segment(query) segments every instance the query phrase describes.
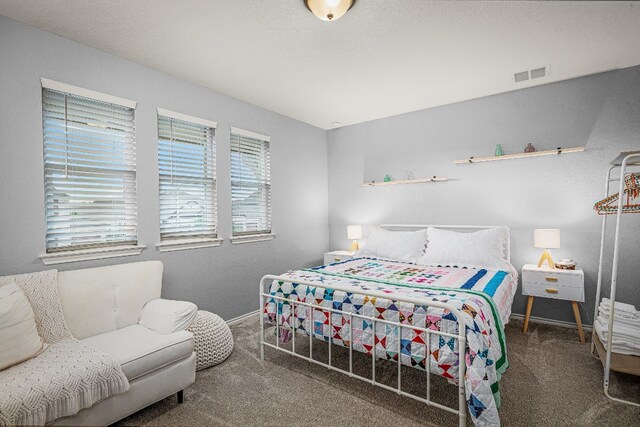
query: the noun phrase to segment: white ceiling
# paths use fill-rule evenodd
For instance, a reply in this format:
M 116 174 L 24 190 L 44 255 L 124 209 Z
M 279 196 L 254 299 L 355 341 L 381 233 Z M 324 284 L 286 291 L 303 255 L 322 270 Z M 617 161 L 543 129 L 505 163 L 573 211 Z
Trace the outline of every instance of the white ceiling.
M 536 1 L 514 2 L 391 0 L 359 0 L 353 9 L 337 22 L 324 22 L 314 17 L 299 0 L 105 0 L 101 1 L 53 0 L 0 0 L 0 14 L 204 86 L 325 129 L 332 128 L 608 70 L 640 64 L 640 2 L 566 2 Z M 551 77 L 531 82 L 514 84 L 513 72 L 550 64 Z

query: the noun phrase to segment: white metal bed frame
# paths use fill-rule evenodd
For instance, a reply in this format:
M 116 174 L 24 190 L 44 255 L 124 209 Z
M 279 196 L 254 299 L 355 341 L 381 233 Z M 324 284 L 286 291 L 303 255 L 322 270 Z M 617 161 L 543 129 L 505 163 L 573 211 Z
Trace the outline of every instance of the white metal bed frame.
M 265 346 L 347 375 L 421 402 L 458 415 L 460 426 L 466 426 L 467 410 L 464 378 L 466 367 L 464 362 L 458 364 L 458 408 L 448 407 L 431 400 L 431 373 L 429 351 L 431 334 L 443 336 L 458 340 L 459 359 L 461 351 L 464 359 L 466 351 L 466 339 L 462 313 L 456 308 L 449 304 L 408 296 L 394 296 L 392 300 L 396 301 L 450 310 L 456 317 L 458 324 L 458 335 L 375 318 L 309 303 L 268 294 L 268 288 L 274 280 L 292 283 L 291 277 L 272 275 L 265 275 L 260 282 L 259 302 L 260 306 L 260 359 L 264 362 Z M 264 315 L 265 297 L 290 304 L 290 313 L 295 313 L 296 306 L 302 306 L 310 309 L 308 318 L 312 323 L 314 310 L 344 315 L 349 318 L 349 370 L 335 367 L 332 362 L 332 337 L 328 338 L 328 364 L 313 358 L 313 330 L 309 331 L 309 357 L 296 352 L 296 331 L 292 330 L 291 350 L 284 348 L 280 345 L 280 313 L 276 304 L 276 345 L 265 341 L 265 322 Z M 394 327 L 400 338 L 403 328 L 410 329 L 426 334 L 426 361 L 425 365 L 426 377 L 426 399 L 402 390 L 401 373 L 401 339 L 398 340 L 397 377 L 397 388 L 376 381 L 376 365 L 375 332 L 377 323 L 384 323 Z M 372 322 L 373 336 L 371 378 L 353 373 L 353 358 L 352 321 L 354 317 Z M 385 224 L 379 227 L 392 231 L 403 231 L 418 230 L 432 227 L 467 232 L 498 228 L 500 226 L 459 226 Z M 388 294 L 378 291 L 359 291 L 337 285 L 325 285 L 321 283 L 302 280 L 293 280 L 297 284 L 353 293 L 377 298 L 390 299 Z M 510 238 L 508 234 L 504 251 L 505 258 L 510 262 Z
M 628 171 L 628 167 L 640 167 L 640 153 L 630 153 L 618 164 L 614 164 L 608 168 L 606 175 L 605 186 L 605 198 L 609 196 L 610 186 L 611 182 L 619 181 L 619 198 L 617 204 L 616 223 L 615 227 L 612 270 L 611 276 L 610 299 L 610 311 L 608 323 L 608 330 L 606 350 L 606 354 L 604 362 L 604 380 L 603 387 L 605 395 L 610 399 L 614 401 L 634 406 L 640 407 L 639 403 L 615 397 L 609 393 L 613 335 L 613 328 L 619 259 L 620 254 L 619 239 L 622 213 L 624 202 L 625 179 L 628 173 L 632 173 Z M 603 215 L 602 223 L 601 238 L 596 297 L 594 315 L 593 319 L 594 323 L 598 315 L 598 311 L 601 295 L 603 265 L 605 249 L 607 221 L 608 215 Z M 591 353 L 594 354 L 596 334 L 594 326 L 592 333 Z M 620 172 L 619 177 L 612 177 L 611 174 L 616 168 L 620 168 Z

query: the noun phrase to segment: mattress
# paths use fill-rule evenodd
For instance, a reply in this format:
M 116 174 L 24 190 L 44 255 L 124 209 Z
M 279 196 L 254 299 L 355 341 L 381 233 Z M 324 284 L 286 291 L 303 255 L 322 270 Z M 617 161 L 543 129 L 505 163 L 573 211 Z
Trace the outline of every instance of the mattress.
M 465 385 L 468 408 L 475 425 L 499 425 L 498 407 L 500 401 L 499 380 L 508 365 L 503 325 L 508 318 L 517 285 L 517 273 L 512 267 L 501 270 L 431 266 L 425 266 L 367 257 L 361 257 L 346 261 L 308 269 L 291 271 L 282 276 L 292 281 L 277 280 L 270 285 L 269 294 L 263 313 L 268 322 L 279 325 L 281 329 L 280 337 L 286 339 L 292 331 L 310 336 L 384 359 L 399 360 L 404 365 L 424 370 L 429 362 L 430 372 L 443 377 L 456 384 L 458 380 L 459 347 L 456 339 L 404 328 L 399 333 L 396 326 L 361 318 L 357 315 L 454 334 L 458 333 L 457 317 L 448 310 L 416 303 L 407 303 L 395 300 L 393 296 L 419 298 L 420 302 L 436 301 L 449 304 L 460 311 L 465 326 L 466 346 L 464 359 L 466 366 Z M 291 304 L 272 297 L 279 297 L 346 312 L 353 316 L 297 305 L 292 309 Z M 324 287 L 304 286 L 295 280 L 322 284 Z M 367 291 L 387 294 L 385 298 L 366 296 Z

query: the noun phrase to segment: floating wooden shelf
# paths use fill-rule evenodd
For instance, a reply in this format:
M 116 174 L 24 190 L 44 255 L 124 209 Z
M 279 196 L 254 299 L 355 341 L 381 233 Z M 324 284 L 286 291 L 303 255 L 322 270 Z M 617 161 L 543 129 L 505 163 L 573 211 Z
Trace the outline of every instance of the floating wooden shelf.
M 445 177 L 437 177 L 435 176 L 431 178 L 416 179 L 404 180 L 397 180 L 385 182 L 384 181 L 374 182 L 370 182 L 362 183 L 361 186 L 382 186 L 393 185 L 410 184 L 427 183 L 444 182 L 450 180 Z
M 455 164 L 468 164 L 484 162 L 513 159 L 544 156 L 551 155 L 555 155 L 569 153 L 583 152 L 586 147 L 575 147 L 571 148 L 560 148 L 552 150 L 539 151 L 528 153 L 522 153 L 510 154 L 499 156 L 475 157 L 471 157 L 468 159 L 454 161 Z

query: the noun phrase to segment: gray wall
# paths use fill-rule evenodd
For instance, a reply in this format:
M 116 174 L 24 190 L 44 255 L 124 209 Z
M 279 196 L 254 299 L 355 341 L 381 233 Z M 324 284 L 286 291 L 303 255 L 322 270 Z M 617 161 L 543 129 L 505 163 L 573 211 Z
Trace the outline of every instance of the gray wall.
M 330 240 L 332 248 L 347 248 L 346 226 L 351 223 L 369 225 L 385 223 L 507 225 L 512 231 L 512 262 L 518 270 L 526 263 L 536 263 L 541 252 L 533 247 L 533 228 L 561 228 L 562 248 L 552 252 L 556 258 L 571 257 L 586 271 L 586 302 L 581 313 L 585 323 L 591 323 L 598 261 L 601 219 L 591 208 L 602 196 L 607 165 L 621 150 L 640 150 L 640 67 L 626 69 L 508 93 L 383 119 L 330 131 L 328 136 L 329 170 Z M 639 235 L 640 215 L 624 217 L 623 254 L 620 269 L 619 299 L 640 305 L 640 246 Z M 507 153 L 521 152 L 529 141 L 542 150 L 558 147 L 587 146 L 584 153 L 466 165 L 453 165 L 453 160 L 494 154 L 495 144 L 501 143 Z M 379 187 L 360 187 L 363 179 L 380 181 L 386 172 L 398 179 L 405 178 L 404 170 L 412 170 L 417 178 L 435 175 L 450 177 L 451 181 L 445 183 Z M 573 321 L 572 310 L 567 302 L 538 299 L 534 304 L 533 315 L 559 320 Z M 514 313 L 523 313 L 525 301 L 519 288 L 513 307 Z
M 348 247 L 345 225 L 355 223 L 370 225 L 388 222 L 448 224 L 503 224 L 512 227 L 513 263 L 517 268 L 538 258 L 540 252 L 533 247 L 533 228 L 557 227 L 562 229 L 562 248 L 554 252 L 555 258 L 573 257 L 586 271 L 588 317 L 592 316 L 599 240 L 600 219 L 592 210 L 593 203 L 601 198 L 604 173 L 608 162 L 623 150 L 640 149 L 640 67 L 632 68 L 402 115 L 327 132 L 142 66 L 0 17 L 0 266 L 0 275 L 47 269 L 36 256 L 44 251 L 43 175 L 40 76 L 134 100 L 140 103 L 136 112 L 140 243 L 149 246 L 140 256 L 61 265 L 60 269 L 72 269 L 158 258 L 165 263 L 164 296 L 195 301 L 201 308 L 215 311 L 228 319 L 256 309 L 256 286 L 261 275 L 319 263 L 324 250 Z M 218 121 L 218 215 L 220 236 L 230 235 L 229 126 L 236 126 L 272 136 L 273 224 L 278 237 L 274 241 L 232 246 L 227 239 L 221 247 L 160 254 L 154 247 L 159 238 L 156 150 L 156 108 L 160 107 Z M 640 215 L 626 217 L 620 280 L 620 298 L 640 305 L 638 279 L 640 272 L 638 235 Z M 519 152 L 530 141 L 540 149 L 586 145 L 586 153 L 460 166 L 452 164 L 453 159 L 492 154 L 496 143 L 501 143 L 507 152 Z M 448 183 L 382 187 L 360 187 L 362 179 L 380 179 L 387 172 L 400 179 L 405 170 L 412 170 L 416 177 L 440 175 L 453 179 Z M 540 299 L 534 306 L 534 315 L 572 321 L 569 304 Z M 513 312 L 524 312 L 524 300 L 518 291 Z
M 154 259 L 163 261 L 165 268 L 163 296 L 194 301 L 200 308 L 215 311 L 225 318 L 231 318 L 257 309 L 257 285 L 262 275 L 320 263 L 328 244 L 327 148 L 325 131 L 139 65 L 4 18 L 0 18 L 0 275 L 47 269 L 37 256 L 45 251 L 43 192 L 43 155 L 40 77 L 46 78 L 138 101 L 136 123 L 139 242 L 148 246 L 140 256 L 60 265 L 61 270 Z M 221 247 L 159 254 L 154 246 L 159 240 L 156 111 L 158 107 L 217 121 L 218 218 L 220 235 L 227 238 L 231 233 L 229 159 L 229 125 L 272 136 L 273 228 L 278 237 L 272 241 L 232 246 L 227 239 Z

